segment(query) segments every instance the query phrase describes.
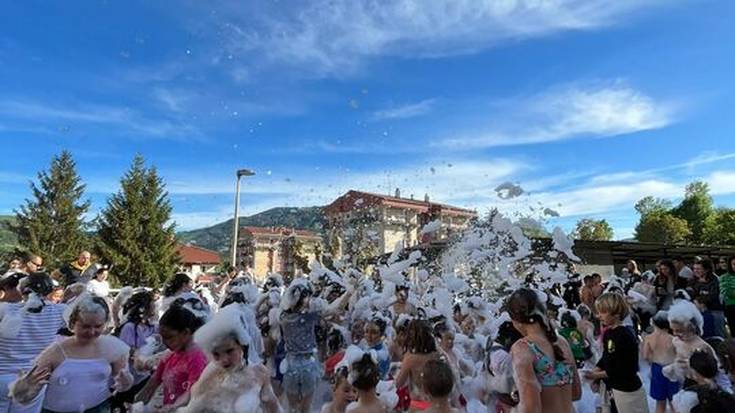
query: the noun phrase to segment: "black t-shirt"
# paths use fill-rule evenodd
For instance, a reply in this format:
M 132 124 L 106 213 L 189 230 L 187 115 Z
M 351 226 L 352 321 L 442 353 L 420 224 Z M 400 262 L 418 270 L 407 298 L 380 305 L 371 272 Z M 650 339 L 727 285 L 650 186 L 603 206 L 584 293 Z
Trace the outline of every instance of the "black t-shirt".
M 619 326 L 605 331 L 603 338 L 603 355 L 597 366 L 606 371 L 608 377 L 606 381 L 608 386 L 613 389 L 625 392 L 632 392 L 638 390 L 642 385 L 638 374 L 639 351 L 637 341 L 633 333 L 629 328 L 623 326 Z

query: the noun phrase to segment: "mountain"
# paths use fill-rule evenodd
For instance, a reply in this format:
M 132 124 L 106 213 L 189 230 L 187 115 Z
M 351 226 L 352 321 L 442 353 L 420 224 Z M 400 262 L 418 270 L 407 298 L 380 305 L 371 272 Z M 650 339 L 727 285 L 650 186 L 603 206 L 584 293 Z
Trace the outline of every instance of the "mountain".
M 247 226 L 269 227 L 278 226 L 322 232 L 324 221 L 322 207 L 276 207 L 248 217 L 240 217 L 240 227 Z M 223 253 L 227 253 L 231 247 L 231 239 L 233 227 L 232 219 L 209 227 L 187 231 L 182 231 L 177 234 L 180 242 L 192 244 Z

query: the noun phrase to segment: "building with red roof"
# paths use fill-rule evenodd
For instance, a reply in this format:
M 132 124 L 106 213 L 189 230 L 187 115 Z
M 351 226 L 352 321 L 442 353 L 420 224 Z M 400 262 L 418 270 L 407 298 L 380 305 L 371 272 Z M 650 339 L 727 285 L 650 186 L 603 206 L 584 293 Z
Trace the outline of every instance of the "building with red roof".
M 409 198 L 402 198 L 398 188 L 393 196 L 351 190 L 334 201 L 324 209 L 328 229 L 326 240 L 330 249 L 338 258 L 357 253 L 367 256 L 376 256 L 392 251 L 397 244 L 407 247 L 447 238 L 451 234 L 466 228 L 470 221 L 478 216 L 476 211 L 431 201 L 426 194 L 423 200 L 414 199 L 412 194 Z
M 215 251 L 189 244 L 177 244 L 177 251 L 180 258 L 182 270 L 183 270 L 195 276 L 205 273 L 213 272 L 220 263 L 221 262 L 219 254 Z

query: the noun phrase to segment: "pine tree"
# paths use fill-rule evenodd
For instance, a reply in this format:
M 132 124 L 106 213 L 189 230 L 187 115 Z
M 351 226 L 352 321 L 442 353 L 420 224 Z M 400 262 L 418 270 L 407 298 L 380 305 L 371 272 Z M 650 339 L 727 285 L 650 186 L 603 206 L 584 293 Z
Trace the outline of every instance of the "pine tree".
M 28 199 L 15 211 L 16 221 L 7 227 L 16 234 L 22 250 L 40 255 L 47 267 L 58 268 L 78 255 L 88 244 L 88 238 L 85 232 L 87 225 L 83 219 L 90 206 L 90 201 L 82 199 L 85 187 L 76 171 L 76 165 L 70 152 L 64 151 L 53 158 L 48 172 L 42 171 L 38 173 L 39 186 L 31 181 L 32 200 Z
M 159 287 L 175 270 L 179 260 L 175 238 L 175 225 L 169 222 L 172 210 L 165 187 L 155 168 L 146 168 L 144 158 L 138 154 L 134 159 L 130 169 L 121 180 L 120 190 L 109 199 L 106 207 L 100 214 L 98 234 L 99 239 L 98 248 L 100 256 L 114 265 L 113 272 L 122 285 Z

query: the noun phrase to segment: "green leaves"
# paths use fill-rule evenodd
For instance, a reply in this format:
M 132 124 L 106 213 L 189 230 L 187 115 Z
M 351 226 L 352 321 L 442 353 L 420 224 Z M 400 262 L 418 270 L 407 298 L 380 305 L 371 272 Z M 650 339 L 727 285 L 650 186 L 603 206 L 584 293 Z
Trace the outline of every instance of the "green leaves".
M 587 218 L 579 220 L 573 233 L 574 239 L 598 241 L 607 241 L 612 240 L 614 234 L 612 228 L 606 220 L 599 220 Z

